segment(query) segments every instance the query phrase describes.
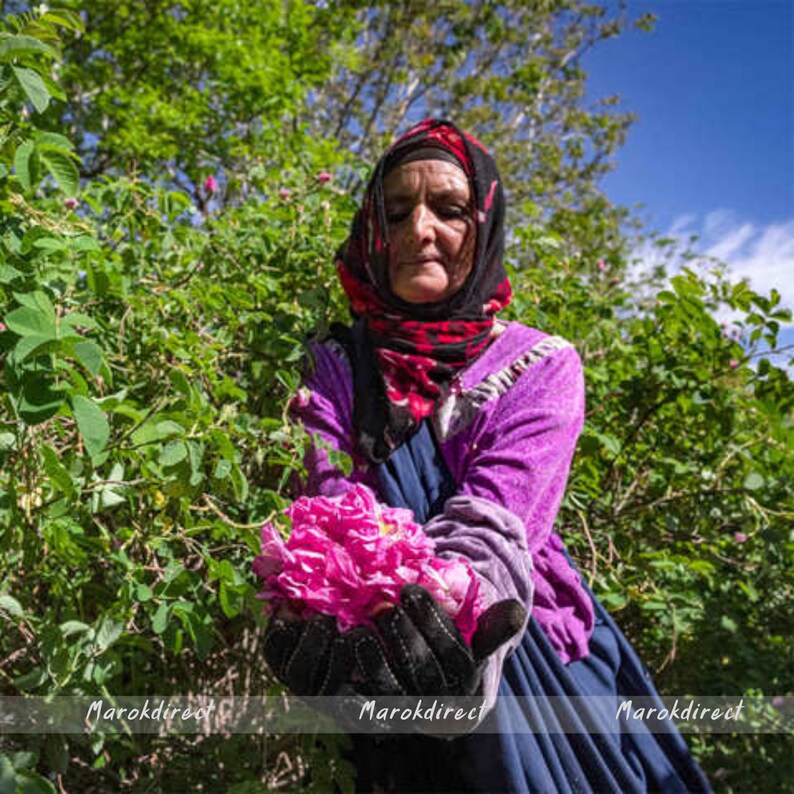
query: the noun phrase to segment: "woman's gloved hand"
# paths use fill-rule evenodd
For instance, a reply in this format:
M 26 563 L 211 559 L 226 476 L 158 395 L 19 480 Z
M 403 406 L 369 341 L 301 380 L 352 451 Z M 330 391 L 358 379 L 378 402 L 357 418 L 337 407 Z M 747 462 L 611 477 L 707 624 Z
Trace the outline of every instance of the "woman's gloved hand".
M 337 630 L 335 618 L 325 615 L 317 615 L 308 620 L 303 620 L 281 612 L 271 617 L 264 635 L 262 647 L 265 658 L 274 675 L 295 695 L 316 696 L 334 695 L 349 681 L 354 663 L 349 645 Z
M 417 585 L 407 585 L 401 591 L 400 604 L 375 618 L 377 633 L 366 627 L 357 627 L 346 636 L 356 663 L 358 680 L 354 682 L 355 689 L 362 694 L 376 696 L 421 695 L 474 695 L 479 688 L 484 660 L 523 628 L 527 610 L 516 600 L 508 599 L 494 604 L 480 616 L 470 649 L 449 616 L 425 589 Z

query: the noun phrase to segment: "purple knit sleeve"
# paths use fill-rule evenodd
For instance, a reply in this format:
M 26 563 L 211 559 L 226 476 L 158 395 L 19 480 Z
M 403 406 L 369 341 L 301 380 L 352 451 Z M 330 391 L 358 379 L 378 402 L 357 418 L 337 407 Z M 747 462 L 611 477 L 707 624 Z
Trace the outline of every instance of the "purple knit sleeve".
M 483 405 L 472 425 L 460 440 L 466 452 L 457 456 L 459 493 L 481 498 L 502 506 L 523 521 L 526 534 L 526 547 L 532 556 L 534 593 L 532 612 L 565 663 L 587 656 L 594 621 L 592 602 L 564 553 L 562 543 L 552 530 L 567 482 L 571 461 L 584 418 L 584 387 L 581 363 L 575 350 L 568 345 L 534 363 L 504 393 Z
M 563 496 L 576 443 L 584 419 L 584 386 L 581 362 L 574 348 L 569 346 L 558 350 L 529 367 L 505 393 L 484 406 L 468 441 L 468 454 L 463 464 L 459 493 L 481 497 L 504 507 L 522 520 L 526 530 L 527 547 L 533 555 L 547 544 Z

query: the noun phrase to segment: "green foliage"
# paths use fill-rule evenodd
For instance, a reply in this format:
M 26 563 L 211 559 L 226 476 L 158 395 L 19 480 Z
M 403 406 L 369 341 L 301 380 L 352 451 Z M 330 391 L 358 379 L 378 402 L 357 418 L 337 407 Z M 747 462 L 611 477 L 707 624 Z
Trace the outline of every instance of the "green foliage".
M 5 82 L 0 103 L 5 131 L 0 188 L 0 348 L 2 387 L 0 396 L 0 604 L 3 693 L 94 694 L 195 689 L 228 693 L 232 674 L 244 680 L 235 691 L 251 694 L 277 691 L 255 650 L 262 623 L 250 566 L 262 520 L 284 506 L 289 476 L 301 469 L 305 435 L 285 421 L 285 399 L 299 384 L 304 339 L 312 328 L 326 326 L 333 305 L 328 256 L 342 240 L 353 204 L 344 192 L 315 178 L 334 164 L 321 153 L 331 147 L 308 143 L 290 170 L 253 169 L 247 178 L 257 196 L 216 215 L 189 195 L 135 175 L 103 178 L 79 187 L 71 141 L 50 129 L 43 99 L 27 90 L 33 81 Z M 54 766 L 44 740 L 30 739 L 25 757 L 10 752 L 2 758 L 2 772 L 19 786 L 53 786 L 31 770 L 57 771 L 78 786 L 123 787 L 141 776 L 172 782 L 166 740 L 98 737 L 92 741 L 70 740 L 67 762 Z M 65 18 L 83 35 L 76 18 L 56 13 L 9 19 L 4 52 L 45 81 L 60 50 L 55 34 Z M 319 762 L 338 745 L 293 736 L 278 750 L 344 781 L 345 765 Z M 276 764 L 258 749 L 229 782 L 265 780 L 277 775 Z M 236 743 L 245 753 L 252 739 L 238 736 L 222 752 L 215 740 L 215 764 Z M 305 141 L 298 133 L 278 149 L 279 158 Z M 159 751 L 164 763 L 147 763 Z
M 68 109 L 88 175 L 123 173 L 131 168 L 165 179 L 190 193 L 202 210 L 212 197 L 200 187 L 205 177 L 223 170 L 221 189 L 223 200 L 238 200 L 254 189 L 249 177 L 251 166 L 278 171 L 317 145 L 296 130 L 297 115 L 307 91 L 321 86 L 327 77 L 335 52 L 350 37 L 348 15 L 302 2 L 217 0 L 193 0 L 189 3 L 156 2 L 142 3 L 135 0 L 70 0 L 63 5 L 81 13 L 86 30 L 67 42 L 67 59 L 60 78 L 66 92 Z
M 654 672 L 660 690 L 672 693 L 732 694 L 753 692 L 773 695 L 791 691 L 790 620 L 787 607 L 794 595 L 792 522 L 794 518 L 791 409 L 794 404 L 794 383 L 758 351 L 762 339 L 774 350 L 780 323 L 792 319 L 775 294 L 769 298 L 752 292 L 746 283 L 731 284 L 720 272 L 695 259 L 666 285 L 661 273 L 642 284 L 629 282 L 619 261 L 560 262 L 561 241 L 544 229 L 531 226 L 518 230 L 513 255 L 520 262 L 531 256 L 537 267 L 515 272 L 513 316 L 576 341 L 586 369 L 588 413 L 560 517 L 561 532 L 595 589 Z M 740 790 L 751 740 L 748 736 L 700 743 L 700 754 Z M 773 791 L 782 789 L 788 775 L 772 761 L 777 742 L 770 738 L 763 753 L 753 756 L 753 774 L 764 776 Z M 719 324 L 711 314 L 720 305 L 744 312 L 733 330 Z
M 299 386 L 305 338 L 346 315 L 331 263 L 356 204 L 344 185 L 360 183 L 366 170 L 335 141 L 370 152 L 412 111 L 393 95 L 407 86 L 493 143 L 514 183 L 514 317 L 576 341 L 585 362 L 590 409 L 560 523 L 567 542 L 667 692 L 780 694 L 792 690 L 787 607 L 791 600 L 791 380 L 759 352 L 790 319 L 775 295 L 763 296 L 693 264 L 673 278 L 634 285 L 626 280 L 630 242 L 619 229 L 626 216 L 598 195 L 596 178 L 620 141 L 627 119 L 578 107 L 584 76 L 575 63 L 585 48 L 618 33 L 627 20 L 577 2 L 483 6 L 442 3 L 436 6 L 233 2 L 98 2 L 7 17 L 0 38 L 0 694 L 279 693 L 257 652 L 262 625 L 250 563 L 258 548 L 258 526 L 287 503 L 290 478 L 300 475 L 307 437 L 286 419 L 286 402 Z M 352 770 L 339 759 L 345 737 L 172 737 L 167 741 L 138 736 L 2 738 L 0 789 L 54 791 L 49 773 L 74 790 L 207 787 L 243 792 L 298 785 L 319 791 L 352 789 Z M 758 777 L 785 784 L 778 765 L 787 748 L 763 736 L 704 740 L 696 748 L 710 770 L 721 767 L 734 788 Z M 481 81 L 459 86 L 451 76 L 475 43 Z M 741 312 L 738 340 L 711 318 L 719 304 Z M 519 33 L 536 41 L 533 60 L 519 59 Z M 509 115 L 524 102 L 534 109 L 525 120 Z M 220 179 L 217 193 L 201 184 L 210 172 Z

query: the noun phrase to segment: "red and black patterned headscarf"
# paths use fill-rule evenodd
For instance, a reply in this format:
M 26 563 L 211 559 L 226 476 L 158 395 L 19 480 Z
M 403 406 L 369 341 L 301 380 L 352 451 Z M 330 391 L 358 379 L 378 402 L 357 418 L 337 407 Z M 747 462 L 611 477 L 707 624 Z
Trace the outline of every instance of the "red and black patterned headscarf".
M 338 253 L 336 264 L 356 322 L 356 399 L 355 420 L 359 451 L 373 461 L 381 461 L 415 432 L 422 420 L 432 415 L 448 391 L 453 377 L 483 351 L 491 341 L 495 314 L 510 302 L 511 290 L 502 261 L 504 245 L 504 196 L 495 162 L 483 145 L 448 121 L 428 119 L 415 126 L 388 148 L 375 168 L 361 206 L 354 219 L 350 236 Z M 476 236 L 472 269 L 460 290 L 442 301 L 422 304 L 408 303 L 391 292 L 388 269 L 389 237 L 382 181 L 393 167 L 413 159 L 443 159 L 456 163 L 468 177 L 472 197 L 471 208 Z M 358 399 L 375 389 L 379 399 Z

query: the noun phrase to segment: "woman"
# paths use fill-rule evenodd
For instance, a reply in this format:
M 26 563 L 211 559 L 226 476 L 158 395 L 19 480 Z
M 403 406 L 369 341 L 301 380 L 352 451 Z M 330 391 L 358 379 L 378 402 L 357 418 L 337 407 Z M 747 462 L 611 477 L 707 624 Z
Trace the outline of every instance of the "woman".
M 576 573 L 553 526 L 585 411 L 581 362 L 570 343 L 520 324 L 497 321 L 496 314 L 510 302 L 511 292 L 502 261 L 504 242 L 504 199 L 495 161 L 481 144 L 447 121 L 425 120 L 393 144 L 378 163 L 336 266 L 356 323 L 313 349 L 314 369 L 305 380 L 311 396 L 296 410 L 309 432 L 352 457 L 355 470 L 347 477 L 330 462 L 325 444 L 308 455 L 305 494 L 339 495 L 356 481 L 369 485 L 389 504 L 411 508 L 440 553 L 467 556 L 483 584 L 492 607 L 481 620 L 469 650 L 429 595 L 417 587 L 404 589 L 400 606 L 376 618 L 377 632 L 362 628 L 340 637 L 330 619 L 271 621 L 263 649 L 273 670 L 293 691 L 327 695 L 350 683 L 365 694 L 484 694 L 490 706 L 498 695 L 655 695 L 650 679 L 628 643 Z M 679 735 L 560 733 L 539 713 L 529 714 L 527 732 L 519 733 L 502 700 L 487 717 L 499 732 L 445 742 L 425 737 L 357 739 L 354 755 L 360 787 L 392 790 L 581 791 L 709 790 Z

